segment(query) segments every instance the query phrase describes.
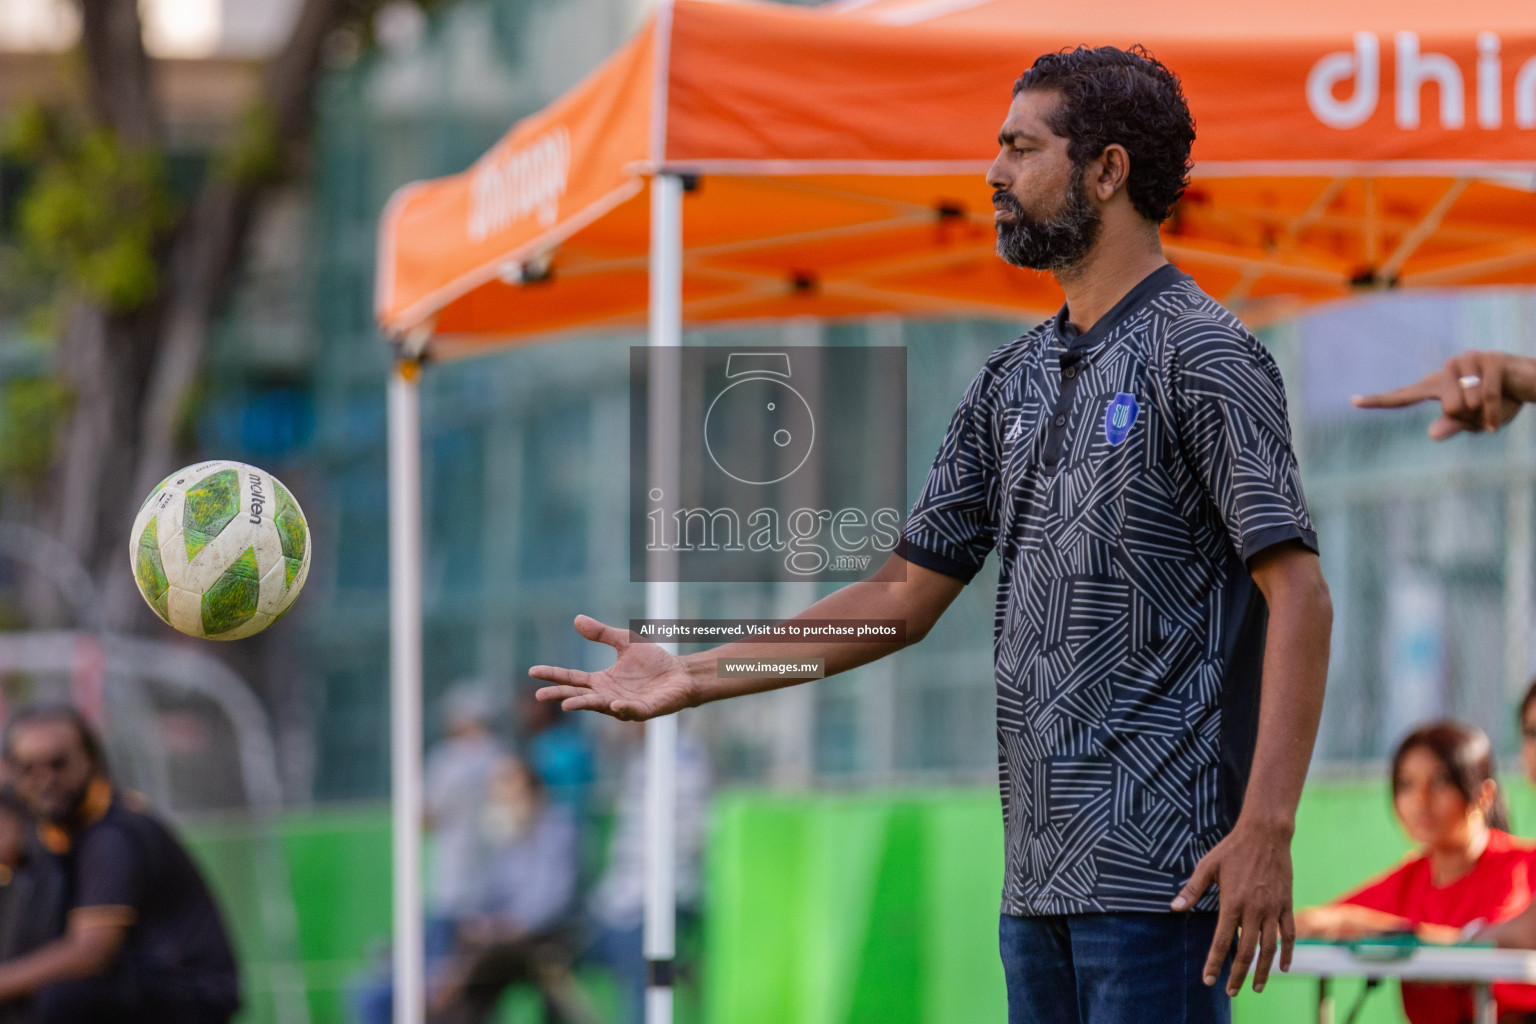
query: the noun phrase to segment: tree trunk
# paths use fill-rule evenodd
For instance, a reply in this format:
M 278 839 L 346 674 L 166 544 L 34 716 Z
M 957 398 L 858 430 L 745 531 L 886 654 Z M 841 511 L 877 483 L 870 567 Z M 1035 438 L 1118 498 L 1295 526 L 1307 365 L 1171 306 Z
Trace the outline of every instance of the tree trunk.
M 45 523 L 101 583 L 113 558 L 126 564 L 126 527 L 123 523 L 123 506 L 137 507 L 133 494 L 137 426 L 135 421 L 147 372 L 155 317 L 152 312 L 129 317 L 112 316 L 91 303 L 77 302 L 73 306 L 58 352 L 60 368 L 74 391 L 74 408 L 65 439 L 52 523 Z M 106 543 L 118 534 L 118 544 Z
M 81 0 L 82 40 L 85 51 L 89 99 L 95 122 L 111 129 L 122 143 L 138 147 L 152 147 L 159 141 L 161 125 L 154 96 L 149 57 L 144 49 L 137 0 Z
M 126 528 L 121 511 L 134 484 L 139 410 L 158 325 L 155 307 L 118 316 L 98 305 L 76 297 L 69 299 L 65 324 L 55 352 L 57 372 L 73 391 L 73 412 L 64 430 L 52 483 L 39 506 L 39 526 L 59 539 L 99 581 L 104 583 L 114 552 L 125 563 L 126 539 Z M 81 0 L 82 38 L 86 57 L 88 96 L 93 119 L 128 145 L 153 148 L 160 134 L 148 59 L 142 45 L 137 0 Z M 62 604 L 55 600 L 32 607 L 33 617 L 39 626 L 60 624 Z

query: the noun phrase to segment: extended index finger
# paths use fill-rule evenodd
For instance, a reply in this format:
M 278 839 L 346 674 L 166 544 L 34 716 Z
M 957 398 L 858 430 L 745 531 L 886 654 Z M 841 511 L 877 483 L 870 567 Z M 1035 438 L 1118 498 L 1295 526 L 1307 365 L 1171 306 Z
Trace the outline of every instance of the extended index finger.
M 584 671 L 548 665 L 536 665 L 529 668 L 528 675 L 532 678 L 541 680 L 561 686 L 588 687 L 589 673 Z M 535 695 L 541 700 L 556 699 L 552 696 L 544 696 L 545 687 Z
M 1219 911 L 1218 921 L 1205 966 L 1202 973 L 1204 983 L 1209 986 L 1216 983 L 1224 965 L 1236 930 L 1239 924 L 1238 915 L 1231 910 L 1224 900 Z
M 1236 951 L 1230 969 L 1226 990 L 1229 996 L 1235 996 L 1240 993 L 1258 948 L 1263 929 L 1262 918 L 1257 911 L 1251 910 L 1241 915 Z
M 1280 971 L 1289 973 L 1296 937 L 1296 927 L 1293 909 L 1288 905 L 1282 910 L 1279 921 L 1280 925 Z
M 548 686 L 539 688 L 535 694 L 536 699 L 545 702 L 561 702 L 573 697 L 584 697 L 592 694 L 596 691 L 584 686 L 562 685 L 558 686 Z
M 1351 403 L 1358 408 L 1396 408 L 1408 406 L 1439 397 L 1442 371 L 1436 372 L 1414 383 L 1390 391 L 1354 396 Z
M 1442 379 L 1446 371 L 1442 368 L 1424 378 L 1389 391 L 1376 391 L 1370 395 L 1357 395 L 1349 401 L 1357 408 L 1401 408 L 1405 405 L 1414 405 L 1439 397 Z
M 1259 951 L 1253 965 L 1252 990 L 1257 993 L 1263 991 L 1276 958 L 1280 928 L 1276 920 L 1267 920 L 1262 923 Z

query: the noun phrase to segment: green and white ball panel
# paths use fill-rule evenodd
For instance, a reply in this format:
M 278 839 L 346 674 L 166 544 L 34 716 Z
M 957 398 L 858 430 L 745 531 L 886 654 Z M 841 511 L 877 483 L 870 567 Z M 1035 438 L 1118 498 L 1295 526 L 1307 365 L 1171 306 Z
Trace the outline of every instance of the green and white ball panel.
M 192 465 L 166 478 L 141 507 L 132 532 L 130 554 L 141 593 L 160 617 L 178 630 L 193 636 L 224 640 L 242 638 L 261 631 L 284 614 L 305 584 L 312 551 L 302 509 L 283 485 L 261 469 L 237 462 L 217 461 Z

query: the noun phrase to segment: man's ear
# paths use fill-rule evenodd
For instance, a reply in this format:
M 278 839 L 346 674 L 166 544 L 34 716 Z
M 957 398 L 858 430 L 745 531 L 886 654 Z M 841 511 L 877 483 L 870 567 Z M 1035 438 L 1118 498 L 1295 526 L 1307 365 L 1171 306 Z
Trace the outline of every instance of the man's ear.
M 1129 153 L 1123 145 L 1116 143 L 1106 147 L 1095 162 L 1098 173 L 1091 178 L 1091 185 L 1097 198 L 1102 202 L 1107 202 L 1119 191 L 1123 189 L 1128 181 L 1130 169 L 1130 160 Z

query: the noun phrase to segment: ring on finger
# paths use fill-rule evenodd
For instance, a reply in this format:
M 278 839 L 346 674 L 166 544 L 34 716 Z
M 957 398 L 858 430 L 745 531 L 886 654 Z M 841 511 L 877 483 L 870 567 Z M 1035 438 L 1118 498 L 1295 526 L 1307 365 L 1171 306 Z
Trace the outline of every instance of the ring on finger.
M 1480 376 L 1473 374 L 1458 377 L 1458 384 L 1464 389 L 1474 388 L 1480 386 L 1482 382 Z

